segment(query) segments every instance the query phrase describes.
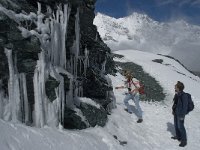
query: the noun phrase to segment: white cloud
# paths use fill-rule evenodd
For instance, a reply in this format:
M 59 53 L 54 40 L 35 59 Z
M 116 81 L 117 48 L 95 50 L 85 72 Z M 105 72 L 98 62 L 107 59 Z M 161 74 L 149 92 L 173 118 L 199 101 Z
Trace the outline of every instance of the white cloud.
M 180 7 L 184 6 L 185 5 L 196 7 L 200 7 L 200 0 L 155 0 L 155 1 L 158 6 L 162 6 L 170 4 L 175 4 Z
M 198 5 L 199 7 L 200 3 L 200 0 L 196 0 L 193 2 L 192 3 L 193 6 L 197 6 Z

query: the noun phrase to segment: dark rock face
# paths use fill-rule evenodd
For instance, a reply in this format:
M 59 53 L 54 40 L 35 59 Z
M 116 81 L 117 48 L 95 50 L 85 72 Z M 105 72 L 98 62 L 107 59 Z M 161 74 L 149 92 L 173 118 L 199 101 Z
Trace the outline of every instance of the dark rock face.
M 57 88 L 58 87 L 60 83 L 57 81 L 55 81 L 57 80 L 52 77 L 50 75 L 49 77 L 45 84 L 45 87 L 47 87 L 46 90 L 46 94 L 47 96 L 51 102 L 55 100 L 57 97 L 56 98 L 55 88 Z
M 95 127 L 97 125 L 102 127 L 105 126 L 105 125 L 107 121 L 107 114 L 104 108 L 100 108 L 100 109 L 93 106 L 85 103 L 81 103 L 80 105 L 80 109 L 82 112 L 83 116 L 85 116 L 85 121 L 82 120 L 80 116 L 77 115 L 75 111 L 71 110 L 72 109 L 65 108 L 65 112 L 64 127 L 70 129 L 84 129 L 88 127 Z
M 83 113 L 84 116 L 86 116 L 86 118 L 88 121 L 90 125 L 90 126 L 94 127 L 94 126 L 98 125 L 103 127 L 106 123 L 107 119 L 107 114 L 103 108 L 97 109 L 97 108 L 87 104 L 83 103 L 81 103 L 81 108 L 80 108 Z
M 50 6 L 55 11 L 58 5 L 67 3 L 70 5 L 71 9 L 67 31 L 66 40 L 66 59 L 70 60 L 71 55 L 70 51 L 75 39 L 75 16 L 79 7 L 80 11 L 80 55 L 84 55 L 85 47 L 89 52 L 89 66 L 85 77 L 82 72 L 78 72 L 78 78 L 83 84 L 83 96 L 92 99 L 102 106 L 100 109 L 90 105 L 82 103 L 77 109 L 80 109 L 91 127 L 96 126 L 94 125 L 104 126 L 107 120 L 106 106 L 112 101 L 106 98 L 107 91 L 112 90 L 112 87 L 109 85 L 104 77 L 104 74 L 114 73 L 115 64 L 109 48 L 103 42 L 97 30 L 96 26 L 93 25 L 93 20 L 95 16 L 94 11 L 94 7 L 96 0 L 36 0 L 38 1 L 30 0 L 1 0 L 0 3 L 4 8 L 14 11 L 16 13 L 23 13 L 28 14 L 31 12 L 37 12 L 37 2 L 42 3 L 42 13 L 46 13 L 46 5 Z M 5 56 L 4 49 L 8 48 L 13 50 L 13 61 L 16 62 L 17 72 L 20 73 L 25 73 L 26 77 L 28 101 L 32 112 L 34 105 L 34 93 L 33 78 L 38 58 L 38 55 L 41 51 L 41 44 L 36 36 L 31 36 L 27 38 L 23 37 L 18 27 L 30 24 L 29 29 L 34 29 L 37 27 L 29 21 L 17 23 L 2 12 L 0 12 L 0 82 L 1 86 L 7 95 L 8 93 L 8 84 L 9 74 L 7 57 Z M 80 116 L 78 116 L 74 110 L 72 110 L 65 106 L 64 120 L 63 127 L 71 129 L 83 129 L 88 127 L 85 122 L 82 121 Z M 55 89 L 59 86 L 60 83 L 50 75 L 45 83 L 46 90 L 45 88 L 46 95 L 51 102 L 56 99 Z M 69 91 L 70 80 L 65 74 L 61 74 L 64 78 L 64 88 L 65 92 Z M 102 73 L 103 64 L 105 61 L 105 71 Z M 83 64 L 79 62 L 78 67 L 83 66 Z
M 71 129 L 83 129 L 87 128 L 87 125 L 83 122 L 82 121 L 80 116 L 76 115 L 76 112 L 70 109 L 69 110 L 66 106 L 65 110 L 64 123 L 64 128 Z

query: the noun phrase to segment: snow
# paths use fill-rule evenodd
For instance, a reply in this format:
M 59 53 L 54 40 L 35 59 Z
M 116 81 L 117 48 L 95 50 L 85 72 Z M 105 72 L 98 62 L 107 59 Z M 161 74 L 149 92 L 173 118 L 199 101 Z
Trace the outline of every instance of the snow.
M 45 150 L 63 150 L 67 149 L 74 150 L 128 150 L 132 149 L 139 150 L 176 150 L 180 149 L 191 150 L 199 150 L 200 148 L 199 141 L 200 143 L 200 123 L 199 119 L 200 109 L 200 97 L 199 93 L 200 85 L 200 79 L 190 73 L 174 60 L 161 56 L 139 51 L 128 50 L 118 51 L 115 53 L 125 55 L 125 59 L 118 59 L 118 61 L 130 61 L 141 65 L 145 71 L 154 77 L 162 86 L 167 94 L 166 99 L 162 102 L 141 102 L 141 106 L 144 113 L 144 122 L 140 124 L 136 124 L 137 118 L 134 103 L 130 102 L 135 113 L 131 114 L 127 113 L 124 109 L 123 98 L 124 98 L 123 91 L 114 89 L 114 93 L 116 97 L 117 108 L 113 110 L 111 115 L 109 115 L 108 121 L 106 127 L 96 127 L 83 130 L 67 130 L 60 128 L 60 129 L 44 126 L 44 128 L 29 127 L 21 124 L 6 122 L 0 119 L 0 146 L 2 150 L 27 150 L 25 149 L 34 150 L 40 149 Z M 175 141 L 170 138 L 174 133 L 173 122 L 173 117 L 171 113 L 171 108 L 174 91 L 174 85 L 178 80 L 183 81 L 186 87 L 185 91 L 191 93 L 193 99 L 195 104 L 195 109 L 190 114 L 186 116 L 185 124 L 188 136 L 188 145 L 184 148 L 179 148 L 179 142 Z M 113 76 L 109 75 L 112 81 L 113 86 L 123 85 L 124 77 L 117 72 L 117 76 Z M 163 64 L 152 62 L 153 59 L 163 59 Z M 187 75 L 185 76 L 176 72 L 178 71 Z M 127 144 L 121 145 L 122 142 L 127 142 Z M 83 101 L 89 101 L 86 97 Z M 81 119 L 85 119 L 83 115 Z M 168 65 L 162 65 L 164 64 L 170 64 Z
M 95 107 L 99 109 L 100 109 L 100 105 L 95 102 L 92 100 L 88 98 L 83 97 L 79 99 L 81 100 L 79 101 L 86 103 Z

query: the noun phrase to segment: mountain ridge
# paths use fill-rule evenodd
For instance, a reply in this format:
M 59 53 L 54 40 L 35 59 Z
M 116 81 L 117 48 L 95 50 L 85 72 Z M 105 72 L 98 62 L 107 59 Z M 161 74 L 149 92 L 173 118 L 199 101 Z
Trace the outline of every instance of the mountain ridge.
M 200 54 L 199 48 L 200 46 L 200 26 L 193 25 L 184 20 L 177 20 L 169 22 L 159 22 L 152 19 L 145 14 L 140 14 L 135 12 L 129 16 L 122 18 L 118 18 L 118 19 L 110 17 L 100 13 L 97 13 L 93 23 L 96 25 L 101 36 L 105 43 L 113 50 L 136 49 L 138 50 L 151 52 L 156 54 L 160 53 L 164 55 L 169 55 L 174 57 L 181 61 L 188 68 L 193 71 L 199 71 L 200 67 L 195 64 L 200 63 L 198 57 Z M 189 60 L 187 60 L 188 51 L 191 51 Z

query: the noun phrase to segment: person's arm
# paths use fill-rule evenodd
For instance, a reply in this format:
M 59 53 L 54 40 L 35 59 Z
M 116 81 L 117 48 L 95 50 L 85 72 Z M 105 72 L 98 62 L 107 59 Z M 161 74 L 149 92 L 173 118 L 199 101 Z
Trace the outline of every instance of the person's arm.
M 180 110 L 180 114 L 179 115 L 180 119 L 184 119 L 185 115 L 187 114 L 188 104 L 188 98 L 186 94 L 183 94 L 181 98 L 182 106 Z
M 172 110 L 172 114 L 175 115 L 175 112 L 178 99 L 178 95 L 175 93 L 173 100 Z
M 129 92 L 132 93 L 139 92 L 138 88 L 136 88 L 131 91 Z
M 122 86 L 118 86 L 120 87 L 115 87 L 115 89 L 124 89 L 126 87 Z

